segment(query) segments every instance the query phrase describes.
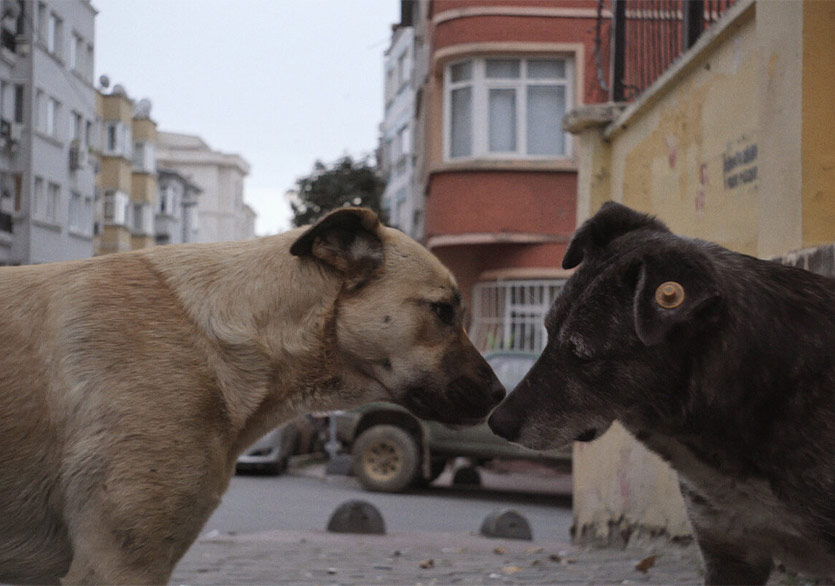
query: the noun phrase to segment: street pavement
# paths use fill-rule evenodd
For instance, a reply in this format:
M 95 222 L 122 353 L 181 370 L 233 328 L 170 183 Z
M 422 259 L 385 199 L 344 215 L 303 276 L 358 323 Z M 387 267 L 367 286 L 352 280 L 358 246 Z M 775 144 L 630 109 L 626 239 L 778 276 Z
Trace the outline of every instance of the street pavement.
M 531 541 L 486 538 L 476 532 L 390 531 L 385 536 L 330 533 L 323 530 L 275 530 L 246 533 L 222 533 L 207 526 L 207 530 L 190 549 L 175 570 L 171 583 L 176 585 L 235 584 L 365 585 L 528 584 L 699 584 L 703 582 L 703 572 L 697 548 L 692 544 L 684 546 L 659 541 L 625 549 L 587 549 L 573 546 L 568 540 L 538 539 Z M 521 478 L 505 475 L 489 475 L 485 483 L 499 489 L 508 489 Z M 324 480 L 324 466 L 291 467 L 290 473 Z M 802 584 L 793 577 L 775 573 L 768 584 Z M 549 481 L 533 476 L 523 476 L 520 481 L 528 488 L 541 482 L 543 490 Z M 570 491 L 570 483 L 558 478 L 552 479 L 550 487 Z M 473 519 L 473 526 L 478 527 L 483 519 Z M 432 514 L 443 515 L 443 509 Z

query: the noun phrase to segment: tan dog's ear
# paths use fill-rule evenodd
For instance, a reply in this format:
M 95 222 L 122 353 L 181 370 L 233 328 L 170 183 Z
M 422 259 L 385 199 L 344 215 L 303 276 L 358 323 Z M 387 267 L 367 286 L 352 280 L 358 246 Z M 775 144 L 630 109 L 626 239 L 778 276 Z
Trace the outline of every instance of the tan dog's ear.
M 328 214 L 307 230 L 294 242 L 290 249 L 291 254 L 301 257 L 311 256 L 329 265 L 343 274 L 348 288 L 353 290 L 370 278 L 383 263 L 384 258 L 382 241 L 379 234 L 380 220 L 374 212 L 365 208 L 341 208 Z

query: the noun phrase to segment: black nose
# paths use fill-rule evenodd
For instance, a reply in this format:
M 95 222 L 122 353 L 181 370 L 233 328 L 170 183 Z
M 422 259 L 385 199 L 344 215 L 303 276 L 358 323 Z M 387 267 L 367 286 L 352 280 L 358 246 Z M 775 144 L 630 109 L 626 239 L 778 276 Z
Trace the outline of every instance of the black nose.
M 521 420 L 513 415 L 509 409 L 499 406 L 488 419 L 488 424 L 493 433 L 501 437 L 510 441 L 514 441 L 518 438 L 521 426 Z
M 498 381 L 494 383 L 492 388 L 490 392 L 490 396 L 494 404 L 498 404 L 505 398 L 506 394 L 506 388 Z

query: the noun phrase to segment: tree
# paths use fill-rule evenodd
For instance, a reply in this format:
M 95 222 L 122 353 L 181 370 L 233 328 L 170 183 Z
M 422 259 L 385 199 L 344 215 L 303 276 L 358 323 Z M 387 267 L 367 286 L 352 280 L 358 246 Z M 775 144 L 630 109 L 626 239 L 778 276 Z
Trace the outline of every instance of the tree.
M 339 207 L 356 206 L 368 207 L 377 213 L 383 222 L 387 221 L 381 209 L 381 198 L 385 185 L 374 166 L 370 165 L 367 157 L 356 161 L 346 155 L 329 167 L 317 159 L 310 175 L 297 179 L 295 189 L 288 193 L 294 217 L 293 224 L 297 227 L 313 223 L 330 211 Z

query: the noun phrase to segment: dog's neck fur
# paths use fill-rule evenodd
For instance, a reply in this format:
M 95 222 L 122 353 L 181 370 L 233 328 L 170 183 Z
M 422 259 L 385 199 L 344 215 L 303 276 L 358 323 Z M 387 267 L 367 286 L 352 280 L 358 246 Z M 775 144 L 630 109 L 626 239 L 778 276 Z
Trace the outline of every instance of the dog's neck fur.
M 272 237 L 222 246 L 179 247 L 175 249 L 155 248 L 146 255 L 154 269 L 174 292 L 202 335 L 195 342 L 217 367 L 213 375 L 227 410 L 235 455 L 276 425 L 300 413 L 337 407 L 335 399 L 341 395 L 343 400 L 352 381 L 346 379 L 341 361 L 334 351 L 334 324 L 342 282 L 339 274 L 314 261 L 278 253 L 288 249 L 298 234 L 294 231 Z M 257 250 L 260 275 L 244 269 L 238 258 L 245 252 L 250 256 L 253 249 Z M 191 291 L 214 290 L 210 299 L 194 297 Z M 275 275 L 283 275 L 282 287 L 276 287 Z M 255 339 L 246 332 L 257 331 Z

